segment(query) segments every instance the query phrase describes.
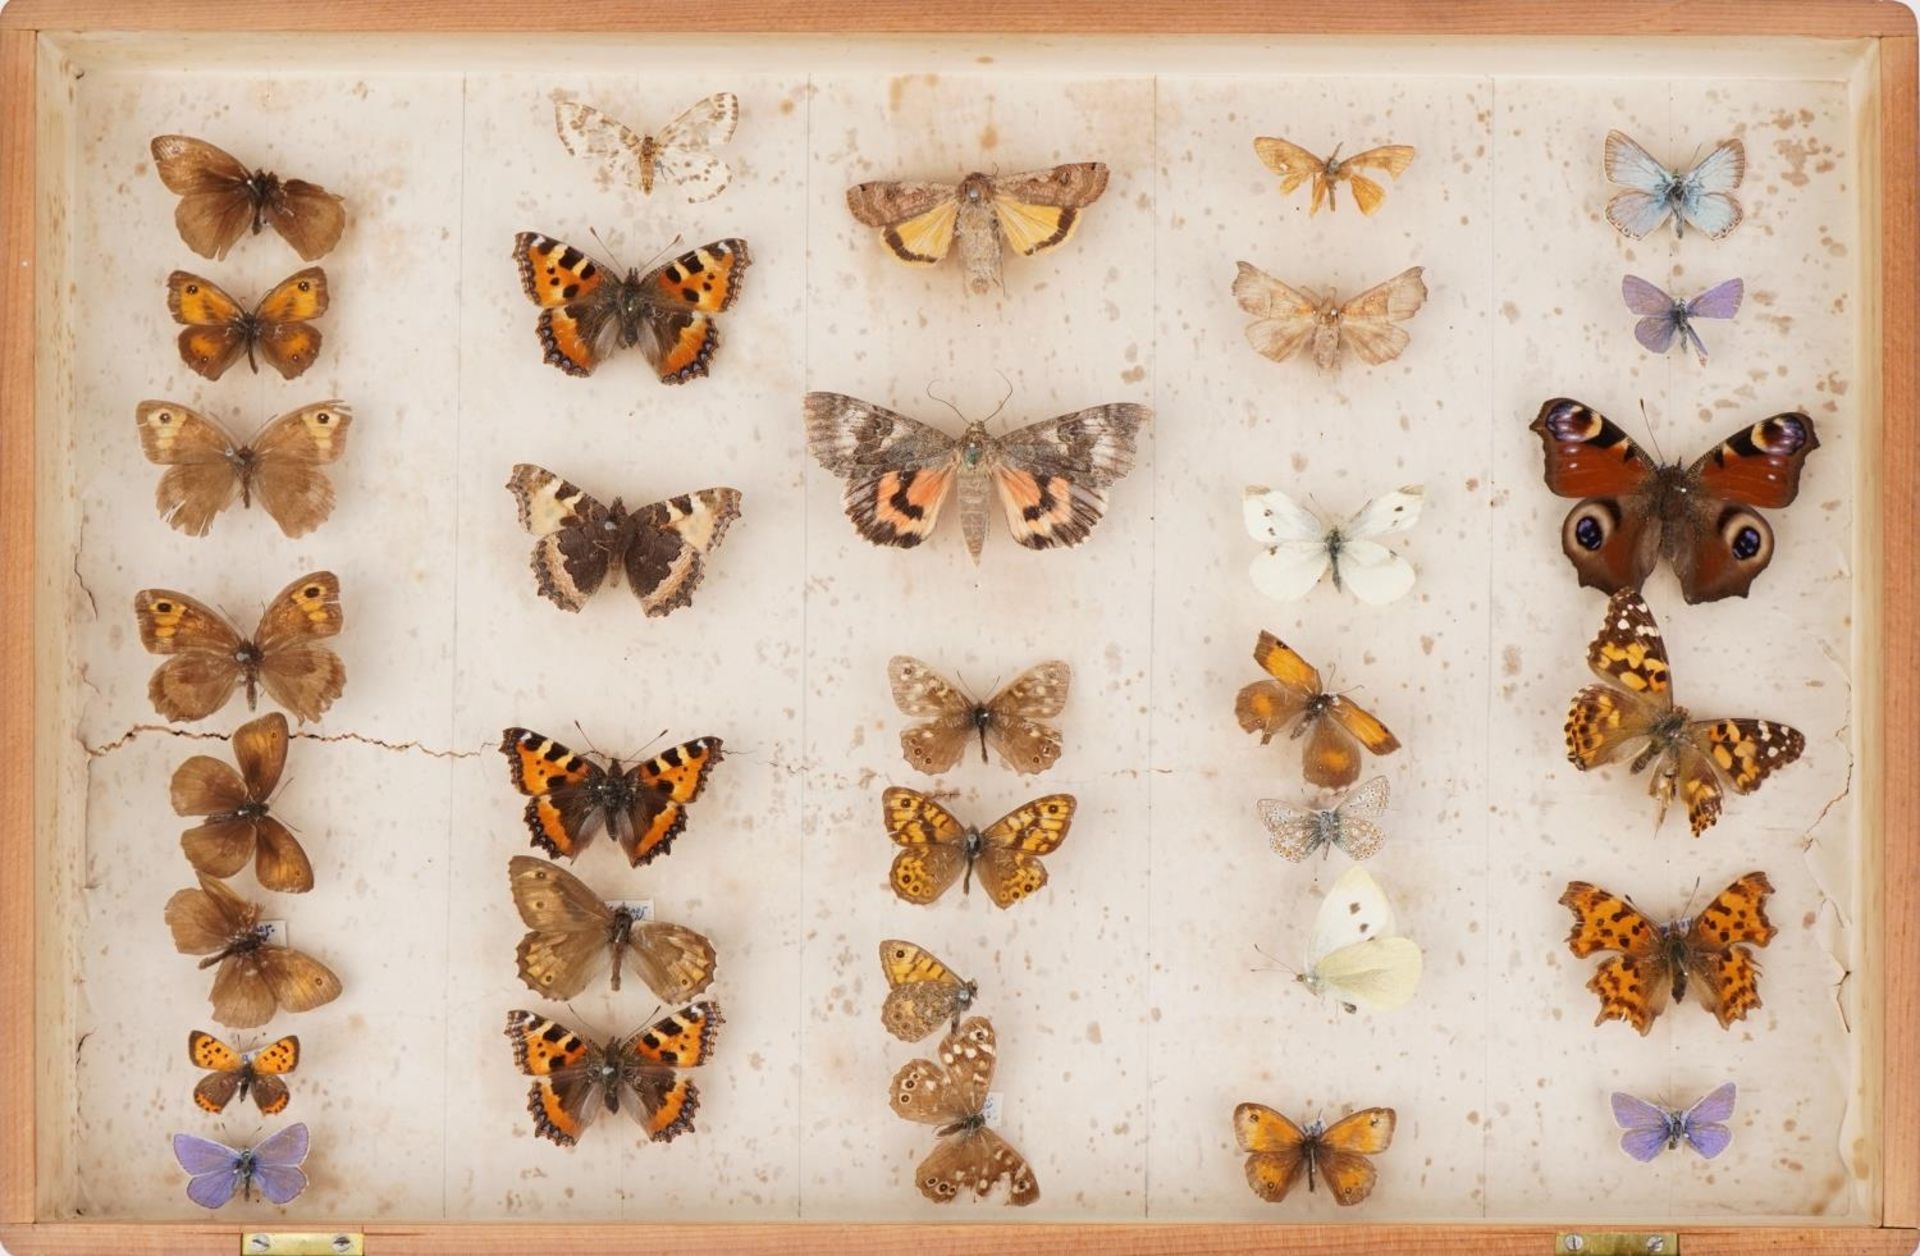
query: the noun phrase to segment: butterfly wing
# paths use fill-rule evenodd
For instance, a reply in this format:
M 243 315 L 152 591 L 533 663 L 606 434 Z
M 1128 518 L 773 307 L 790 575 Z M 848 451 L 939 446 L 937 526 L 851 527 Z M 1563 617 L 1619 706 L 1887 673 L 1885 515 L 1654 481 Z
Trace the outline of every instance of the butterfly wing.
M 982 831 L 982 846 L 977 869 L 983 888 L 996 906 L 1005 909 L 1046 885 L 1048 873 L 1039 857 L 1052 852 L 1066 839 L 1077 804 L 1072 795 L 1054 794 L 1032 800 L 1004 816 Z
M 1385 605 L 1407 594 L 1415 581 L 1415 572 L 1411 564 L 1379 543 L 1378 538 L 1410 530 L 1420 518 L 1424 497 L 1422 486 L 1407 486 L 1370 500 L 1340 528 L 1343 542 L 1334 564 L 1335 583 L 1369 605 Z
M 880 229 L 882 242 L 900 261 L 913 265 L 933 265 L 944 259 L 951 248 L 957 227 L 959 187 L 944 183 L 878 181 L 859 184 L 847 190 L 847 204 L 854 218 L 863 225 Z
M 1627 187 L 1609 200 L 1606 210 L 1607 219 L 1621 233 L 1633 239 L 1643 238 L 1662 223 L 1674 208 L 1668 194 L 1679 177 L 1621 131 L 1608 132 L 1604 145 L 1603 168 L 1608 181 Z
M 1789 412 L 1770 417 L 1736 433 L 1709 450 L 1687 470 L 1694 505 L 1674 554 L 1674 566 L 1687 602 L 1715 601 L 1728 596 L 1746 596 L 1753 580 L 1770 564 L 1774 548 L 1772 527 L 1756 508 L 1782 508 L 1797 498 L 1803 463 L 1819 443 L 1812 419 L 1803 413 Z
M 351 409 L 336 399 L 305 406 L 272 420 L 253 442 L 252 491 L 258 495 L 262 506 L 289 538 L 307 534 L 328 518 L 335 504 L 334 486 L 322 468 L 343 455 L 352 418 Z
M 537 1135 L 562 1146 L 572 1146 L 599 1111 L 594 1067 L 598 1054 L 581 1036 L 557 1022 L 524 1010 L 513 1010 L 507 1014 L 505 1033 L 513 1046 L 515 1063 L 522 1073 L 535 1079 L 529 1089 L 528 1106 Z
M 947 1136 L 916 1168 L 916 1183 L 922 1195 L 934 1203 L 946 1203 L 970 1193 L 984 1199 L 1002 1181 L 1007 1182 L 1007 1204 L 1021 1207 L 1032 1203 L 1040 1197 L 1036 1179 L 1027 1160 L 995 1130 L 983 1127 Z
M 235 757 L 240 766 L 248 801 L 264 803 L 271 798 L 283 772 L 290 738 L 285 717 L 276 711 L 239 727 L 233 737 Z M 313 888 L 312 866 L 300 843 L 282 822 L 268 814 L 246 822 L 252 830 L 250 845 L 255 857 L 256 876 L 263 888 L 284 893 L 303 893 Z M 187 846 L 188 835 L 183 835 L 183 847 Z M 218 827 L 217 822 L 202 829 Z
M 268 293 L 255 311 L 257 326 L 255 341 L 260 353 L 287 380 L 303 374 L 316 358 L 322 342 L 322 334 L 309 321 L 325 314 L 331 302 L 325 272 L 317 267 L 309 267 L 287 278 Z
M 1339 1206 L 1352 1206 L 1361 1203 L 1371 1194 L 1377 1179 L 1377 1171 L 1368 1157 L 1388 1150 L 1396 1124 L 1396 1114 L 1391 1108 L 1369 1108 L 1354 1113 L 1336 1122 L 1321 1135 L 1316 1148 L 1317 1167 Z
M 1681 1116 L 1680 1122 L 1684 1137 L 1703 1158 L 1712 1159 L 1724 1152 L 1731 1142 L 1732 1134 L 1726 1123 L 1733 1114 L 1737 1091 L 1734 1083 L 1728 1081 L 1700 1099 Z
M 268 196 L 261 208 L 261 219 L 273 227 L 295 250 L 303 260 L 314 261 L 330 252 L 337 244 L 347 224 L 343 198 L 314 183 L 297 179 L 281 181 Z
M 529 798 L 523 817 L 533 845 L 556 858 L 574 858 L 606 819 L 601 809 L 593 804 L 591 784 L 605 772 L 600 766 L 551 739 L 521 727 L 504 729 L 500 750 L 508 759 L 510 780 L 518 791 Z
M 647 921 L 632 925 L 631 962 L 643 981 L 657 998 L 670 1003 L 681 1002 L 705 991 L 712 983 L 717 956 L 711 941 L 695 930 L 677 924 Z
M 1071 682 L 1071 667 L 1062 660 L 1048 660 L 1024 671 L 986 702 L 988 721 L 985 734 L 986 741 L 1016 773 L 1031 775 L 1049 769 L 1058 759 L 1062 748 L 1060 731 L 1045 721 L 1057 718 L 1064 708 Z
M 1252 657 L 1273 679 L 1254 682 L 1242 688 L 1236 698 L 1235 715 L 1244 731 L 1260 734 L 1263 745 L 1296 720 L 1307 708 L 1310 701 L 1323 691 L 1319 673 L 1299 655 L 1270 632 L 1261 631 Z
M 515 948 L 519 975 L 527 988 L 562 1002 L 581 993 L 605 962 L 614 915 L 604 901 L 576 877 L 549 860 L 521 855 L 510 858 L 508 871 L 513 902 L 528 930 Z
M 1422 267 L 1414 266 L 1355 296 L 1342 305 L 1339 330 L 1341 344 L 1372 365 L 1379 365 L 1398 357 L 1410 341 L 1408 333 L 1397 325 L 1417 314 L 1427 296 Z
M 190 1032 L 188 1042 L 189 1060 L 195 1067 L 209 1071 L 195 1086 L 193 1094 L 197 1106 L 211 1113 L 221 1113 L 237 1091 L 246 1066 L 242 1056 L 225 1043 L 205 1031 L 195 1030 Z
M 627 1075 L 641 1103 L 635 1113 L 653 1142 L 668 1142 L 693 1128 L 693 1119 L 698 1107 L 698 1091 L 692 1080 L 678 1074 L 673 1070 L 696 1067 L 707 1061 L 718 1026 L 725 1021 L 716 1002 L 703 1002 L 686 1005 L 635 1034 L 621 1046 L 626 1056 L 641 1066 Z
M 668 852 L 674 839 L 686 828 L 686 805 L 698 798 L 713 767 L 724 758 L 722 739 L 706 735 L 670 748 L 655 757 L 635 765 L 630 774 L 635 784 L 634 802 L 617 836 L 632 866 L 639 867 Z
M 1670 671 L 1660 631 L 1645 601 L 1631 587 L 1611 596 L 1602 626 L 1587 650 L 1590 669 L 1608 684 L 1583 688 L 1570 703 L 1565 729 L 1569 761 L 1582 771 L 1614 761 L 1645 736 L 1672 707 Z
M 1325 523 L 1281 490 L 1249 485 L 1243 492 L 1243 519 L 1250 536 L 1268 547 L 1251 561 L 1248 573 L 1257 591 L 1277 601 L 1295 601 L 1305 596 L 1318 583 L 1332 561 Z
M 1281 177 L 1281 191 L 1283 195 L 1291 193 L 1309 179 L 1314 179 L 1315 185 L 1310 213 L 1317 213 L 1326 190 L 1326 161 L 1301 146 L 1277 137 L 1256 137 L 1252 143 L 1257 156 L 1268 168 Z
M 299 1058 L 298 1037 L 286 1036 L 255 1052 L 251 1061 L 251 1093 L 257 1108 L 264 1115 L 276 1115 L 286 1108 L 290 1100 L 290 1092 L 282 1076 L 296 1070 Z
M 968 861 L 964 849 L 966 830 L 954 815 L 925 794 L 901 787 L 890 787 L 883 795 L 883 818 L 890 840 L 903 848 L 894 859 L 888 876 L 895 894 L 907 902 L 925 905 L 939 898 L 966 870 Z
M 1313 989 L 1333 994 L 1343 1003 L 1376 1010 L 1394 1010 L 1412 999 L 1423 971 L 1423 952 L 1418 945 L 1406 937 L 1375 937 L 1335 949 L 1313 964 L 1307 974 Z
M 1384 834 L 1375 822 L 1384 811 L 1389 796 L 1388 780 L 1384 777 L 1375 777 L 1347 794 L 1336 809 L 1336 834 L 1333 840 L 1354 860 L 1363 860 L 1378 852 L 1384 841 Z
M 240 1185 L 240 1155 L 237 1150 L 216 1141 L 182 1133 L 173 1135 L 172 1143 L 175 1156 L 182 1168 L 190 1174 L 187 1190 L 188 1199 L 205 1208 L 218 1209 L 228 1202 Z
M 648 617 L 660 617 L 691 604 L 692 596 L 704 579 L 707 556 L 718 546 L 740 513 L 741 493 L 733 488 L 713 487 L 643 506 L 631 515 L 633 531 L 623 562 L 629 585 Z
M 306 1158 L 309 1148 L 308 1128 L 302 1123 L 295 1123 L 261 1141 L 254 1149 L 253 1177 L 268 1202 L 284 1206 L 302 1193 L 307 1185 L 307 1178 L 299 1166 Z
M 217 285 L 199 276 L 176 270 L 168 278 L 168 305 L 175 322 L 185 325 L 177 340 L 182 361 L 205 378 L 217 380 L 246 352 L 251 341 L 244 327 L 245 310 L 233 298 Z
M 731 169 L 710 150 L 711 146 L 726 143 L 732 136 L 740 113 L 737 98 L 731 93 L 718 93 L 695 104 L 666 126 L 656 138 L 655 161 L 659 177 L 680 185 L 690 203 L 712 201 L 728 186 Z
M 1675 211 L 1679 220 L 1700 230 L 1711 239 L 1722 239 L 1738 226 L 1744 216 L 1740 203 L 1730 193 L 1742 183 L 1746 162 L 1743 141 L 1732 139 L 1720 143 L 1680 179 L 1680 197 Z
M 917 546 L 930 535 L 955 481 L 957 442 L 940 431 L 879 406 L 838 393 L 811 392 L 804 399 L 808 448 L 823 468 L 846 481 L 843 507 L 860 535 L 873 544 L 906 548 Z
M 167 468 L 156 489 L 156 506 L 161 517 L 173 528 L 192 536 L 206 536 L 216 515 L 240 496 L 243 487 L 234 457 L 236 448 L 229 435 L 214 421 L 189 408 L 171 402 L 152 400 L 139 403 L 135 415 L 143 452 L 149 461 Z
M 997 1047 L 993 1025 L 983 1017 L 970 1017 L 943 1039 L 938 1052 L 939 1062 L 916 1058 L 895 1073 L 890 1089 L 890 1105 L 897 1115 L 908 1120 L 930 1125 L 946 1125 L 980 1113 L 986 1102 L 995 1068 Z
M 1723 282 L 1686 302 L 1686 310 L 1690 317 L 1701 318 L 1731 319 L 1737 314 L 1744 296 L 1744 280 L 1735 278 Z
M 1287 360 L 1314 336 L 1321 302 L 1294 289 L 1248 263 L 1239 262 L 1232 293 L 1242 309 L 1257 319 L 1246 328 L 1247 340 L 1257 352 L 1276 362 Z
M 881 942 L 879 950 L 883 973 L 890 988 L 881 1008 L 881 1020 L 888 1032 L 902 1041 L 917 1042 L 945 1023 L 956 1026 L 959 1014 L 972 1000 L 972 987 L 926 949 L 905 940 L 892 939 Z
M 1601 951 L 1615 951 L 1595 971 L 1586 988 L 1598 996 L 1602 1005 L 1594 1024 L 1610 1019 L 1625 1020 L 1644 1037 L 1668 1001 L 1672 975 L 1662 952 L 1660 929 L 1626 900 L 1587 882 L 1571 882 L 1558 901 L 1572 912 L 1573 925 L 1567 941 L 1573 955 L 1582 959 Z
M 1063 245 L 1076 230 L 1081 210 L 1098 199 L 1106 189 L 1110 172 L 1102 162 L 1068 163 L 1048 169 L 994 177 L 992 205 L 1002 239 L 1022 256 L 1031 256 Z
M 210 756 L 197 755 L 178 766 L 170 782 L 171 802 L 178 815 L 219 817 L 184 831 L 181 840 L 182 850 L 195 869 L 221 879 L 236 874 L 254 854 L 259 823 L 232 815 L 237 809 L 254 801 L 244 779 L 231 765 Z
M 182 135 L 155 136 L 150 145 L 156 171 L 168 189 L 181 197 L 175 211 L 176 225 L 183 241 L 198 255 L 220 261 L 253 223 L 256 205 L 248 183 L 251 172 L 229 153 L 203 140 Z
M 258 908 L 240 897 L 219 881 L 200 873 L 197 877 L 198 887 L 180 890 L 170 897 L 165 907 L 164 916 L 177 949 L 183 954 L 208 955 L 222 950 L 237 936 L 251 929 L 258 922 Z
M 1019 428 L 993 442 L 992 475 L 1010 532 L 1016 542 L 1035 551 L 1084 542 L 1104 513 L 1107 489 L 1133 468 L 1138 430 L 1151 418 L 1151 409 L 1137 404 L 1117 403 L 1094 407 Z
M 615 346 L 620 331 L 615 312 L 619 285 L 599 263 L 575 247 L 540 233 L 522 232 L 515 237 L 514 255 L 526 296 L 542 310 L 535 327 L 545 362 L 577 378 L 588 376 Z
M 1624 1092 L 1613 1092 L 1610 1101 L 1612 1112 L 1618 1126 L 1625 1131 L 1620 1139 L 1620 1147 L 1636 1161 L 1647 1163 L 1655 1159 L 1666 1146 L 1669 1128 L 1669 1111 Z
M 717 325 L 712 316 L 729 308 L 738 297 L 743 276 L 751 261 L 746 240 L 730 238 L 710 242 L 683 254 L 644 275 L 638 283 L 646 308 L 638 329 L 638 345 L 660 376 L 662 384 L 678 384 L 707 375 L 719 342 Z
M 1257 801 L 1257 809 L 1263 824 L 1268 829 L 1270 846 L 1277 853 L 1292 862 L 1301 862 L 1325 844 L 1318 825 L 1321 812 L 1291 807 L 1277 800 L 1263 799 Z
M 300 577 L 281 590 L 267 607 L 255 635 L 260 681 L 271 697 L 303 721 L 318 720 L 344 690 L 347 670 L 336 652 L 319 642 L 338 634 L 343 625 L 339 580 L 332 572 L 320 571 Z
M 338 977 L 322 963 L 303 952 L 285 946 L 265 945 L 256 952 L 260 974 L 280 1007 L 290 1012 L 303 1012 L 329 1003 L 340 995 L 342 987 Z
M 1282 1201 L 1300 1178 L 1305 1167 L 1306 1135 L 1296 1124 L 1275 1110 L 1264 1105 L 1247 1102 L 1236 1106 L 1233 1120 L 1236 1139 L 1240 1150 L 1248 1154 L 1244 1168 L 1249 1187 L 1260 1199 L 1275 1203 Z
M 904 714 L 925 720 L 903 730 L 899 736 L 904 759 L 914 768 L 935 775 L 949 770 L 961 759 L 973 730 L 974 703 L 970 698 L 920 660 L 904 655 L 891 658 L 888 665 L 889 686 L 896 705 Z
M 1307 972 L 1312 973 L 1323 959 L 1345 948 L 1396 935 L 1396 921 L 1390 904 L 1377 882 L 1365 869 L 1356 865 L 1347 869 L 1332 885 L 1317 912 L 1307 949 Z
M 506 485 L 516 498 L 521 526 L 537 538 L 531 561 L 539 593 L 564 610 L 578 612 L 607 578 L 611 551 L 606 539 L 609 511 L 591 495 L 552 472 L 532 464 L 516 464 Z
M 1414 147 L 1403 145 L 1386 145 L 1363 151 L 1345 159 L 1341 164 L 1357 206 L 1364 215 L 1373 215 L 1384 201 L 1384 190 L 1378 183 L 1352 172 L 1360 169 L 1374 169 L 1382 171 L 1396 179 L 1408 168 L 1416 155 Z
M 647 151 L 646 138 L 611 116 L 591 106 L 572 100 L 555 101 L 555 130 L 563 145 L 572 156 L 598 158 L 607 164 L 615 177 L 646 194 L 650 194 L 654 172 L 649 164 L 655 157 Z
M 1750 947 L 1765 947 L 1778 931 L 1766 917 L 1766 901 L 1773 889 L 1764 871 L 1750 872 L 1723 889 L 1694 919 L 1686 937 L 1685 956 L 1692 989 L 1701 1005 L 1714 1014 L 1724 1030 L 1762 1004 L 1757 989 L 1759 969 Z
M 1662 317 L 1670 315 L 1676 303 L 1669 294 L 1657 286 L 1635 275 L 1627 274 L 1622 277 L 1622 299 L 1631 312 L 1646 317 Z
M 159 714 L 170 720 L 198 720 L 222 708 L 247 674 L 235 657 L 246 642 L 224 618 L 198 601 L 168 589 L 145 589 L 135 595 L 134 607 L 142 644 L 151 653 L 167 656 L 150 679 L 149 696 Z

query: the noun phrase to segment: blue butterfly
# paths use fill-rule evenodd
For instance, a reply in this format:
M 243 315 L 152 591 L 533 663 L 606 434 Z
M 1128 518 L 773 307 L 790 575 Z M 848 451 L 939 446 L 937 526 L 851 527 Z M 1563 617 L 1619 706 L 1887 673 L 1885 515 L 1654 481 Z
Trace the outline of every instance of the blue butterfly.
M 1736 1086 L 1730 1082 L 1719 1087 L 1683 1111 L 1652 1103 L 1620 1091 L 1612 1094 L 1611 1103 L 1616 1122 L 1625 1131 L 1620 1140 L 1621 1148 L 1636 1160 L 1645 1163 L 1657 1157 L 1662 1151 L 1675 1149 L 1684 1141 L 1705 1159 L 1713 1159 L 1725 1151 L 1733 1136 L 1726 1123 L 1732 1116 L 1736 1099 Z
M 1739 139 L 1724 140 L 1683 174 L 1664 166 L 1624 133 L 1610 130 L 1605 141 L 1604 168 L 1607 179 L 1629 189 L 1615 194 L 1605 209 L 1609 222 L 1624 235 L 1640 240 L 1672 215 L 1676 236 L 1683 236 L 1685 226 L 1690 224 L 1714 240 L 1725 237 L 1742 221 L 1742 207 L 1730 193 L 1742 183 L 1746 161 L 1744 146 Z
M 1676 340 L 1692 348 L 1700 364 L 1704 366 L 1709 358 L 1707 350 L 1692 322 L 1703 318 L 1730 319 L 1738 312 L 1744 295 L 1744 283 L 1739 277 L 1726 281 L 1687 301 L 1678 300 L 1655 285 L 1630 273 L 1622 279 L 1622 296 L 1631 312 L 1642 316 L 1635 327 L 1635 336 L 1646 349 L 1657 354 L 1667 353 Z

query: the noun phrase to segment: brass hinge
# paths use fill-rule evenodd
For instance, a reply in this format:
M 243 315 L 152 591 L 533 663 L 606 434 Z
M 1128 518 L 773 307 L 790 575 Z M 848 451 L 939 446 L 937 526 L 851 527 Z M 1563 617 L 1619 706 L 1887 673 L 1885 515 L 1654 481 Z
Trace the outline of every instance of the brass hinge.
M 1558 1233 L 1553 1250 L 1556 1256 L 1678 1256 L 1680 1249 L 1678 1232 L 1632 1232 L 1582 1231 Z
M 250 1232 L 242 1233 L 240 1250 L 243 1256 L 365 1256 L 363 1235 L 356 1231 L 285 1232 Z

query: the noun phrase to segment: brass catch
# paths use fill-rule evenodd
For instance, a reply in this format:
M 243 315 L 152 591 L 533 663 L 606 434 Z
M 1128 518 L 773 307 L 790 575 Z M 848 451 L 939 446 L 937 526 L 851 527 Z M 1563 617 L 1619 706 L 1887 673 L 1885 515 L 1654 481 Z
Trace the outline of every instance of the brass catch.
M 1679 1256 L 1680 1246 L 1677 1232 L 1583 1232 L 1560 1232 L 1555 1239 L 1554 1256 Z
M 364 1239 L 360 1232 L 331 1231 L 309 1232 L 249 1232 L 242 1233 L 240 1249 L 242 1256 L 364 1256 Z

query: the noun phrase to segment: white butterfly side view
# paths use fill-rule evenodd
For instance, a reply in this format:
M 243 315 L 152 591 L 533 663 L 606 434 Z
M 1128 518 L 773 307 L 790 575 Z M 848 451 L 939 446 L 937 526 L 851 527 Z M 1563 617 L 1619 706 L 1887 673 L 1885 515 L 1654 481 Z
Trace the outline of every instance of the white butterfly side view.
M 1337 879 L 1320 906 L 1309 941 L 1306 968 L 1295 979 L 1318 998 L 1332 997 L 1350 1014 L 1362 1007 L 1377 1011 L 1395 1010 L 1409 1002 L 1416 991 L 1423 969 L 1423 951 L 1414 941 L 1398 935 L 1394 913 L 1379 885 L 1365 869 L 1356 865 Z
M 572 156 L 600 158 L 613 176 L 651 197 L 656 181 L 676 185 L 691 203 L 709 201 L 720 195 L 730 183 L 731 168 L 710 150 L 731 140 L 739 120 L 739 103 L 734 93 L 720 92 L 700 100 L 672 120 L 655 135 L 638 133 L 612 116 L 576 100 L 555 101 L 555 123 L 558 137 Z
M 1388 779 L 1378 776 L 1347 792 L 1334 808 L 1298 808 L 1274 799 L 1258 800 L 1258 813 L 1269 834 L 1269 844 L 1276 853 L 1294 863 L 1303 862 L 1318 850 L 1324 859 L 1336 846 L 1358 862 L 1378 853 L 1386 837 L 1376 822 L 1385 811 L 1389 796 Z
M 1330 571 L 1335 588 L 1347 591 L 1364 604 L 1380 606 L 1394 602 L 1409 593 L 1417 577 L 1413 565 L 1380 543 L 1380 539 L 1409 531 L 1418 521 L 1424 505 L 1424 488 L 1417 484 L 1374 497 L 1344 522 L 1327 521 L 1280 490 L 1255 485 L 1244 489 L 1244 521 L 1249 534 L 1267 547 L 1249 566 L 1250 579 L 1261 593 L 1277 601 L 1290 602 L 1304 598 Z

